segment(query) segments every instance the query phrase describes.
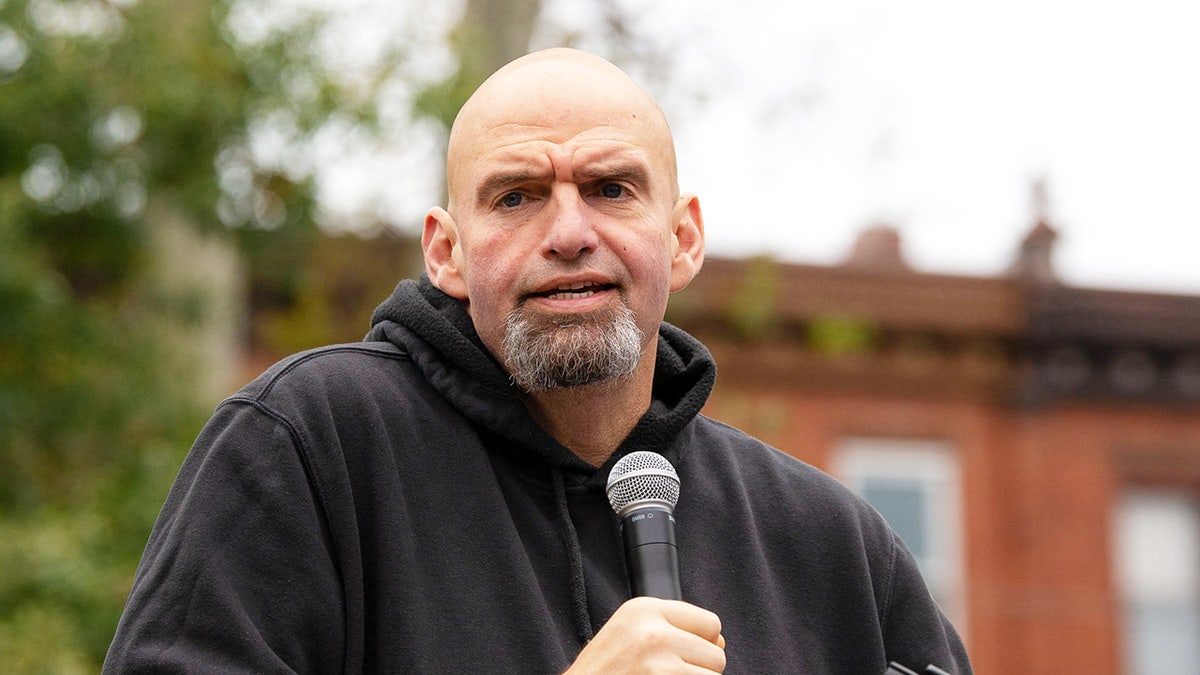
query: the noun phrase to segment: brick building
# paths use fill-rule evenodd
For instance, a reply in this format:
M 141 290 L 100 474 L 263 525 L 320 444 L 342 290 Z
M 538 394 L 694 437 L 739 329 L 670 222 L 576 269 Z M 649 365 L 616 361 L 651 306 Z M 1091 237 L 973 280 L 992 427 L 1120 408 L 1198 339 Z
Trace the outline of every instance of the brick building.
M 903 262 L 897 235 L 884 227 L 866 232 L 845 264 L 832 267 L 782 264 L 764 260 L 710 260 L 692 285 L 673 299 L 668 318 L 706 342 L 719 364 L 718 384 L 705 411 L 841 478 L 879 507 L 918 556 L 937 598 L 963 631 L 979 673 L 1064 673 L 1200 672 L 1200 297 L 1073 288 L 1056 281 L 1051 263 L 1055 231 L 1040 221 L 1022 244 L 1010 274 L 988 278 L 917 273 Z
M 897 234 L 885 228 L 867 231 L 843 265 L 787 265 L 764 259 L 708 260 L 694 283 L 671 299 L 667 318 L 706 342 L 719 364 L 717 384 L 706 412 L 840 478 L 880 507 L 917 555 L 935 594 L 963 632 L 979 673 L 1200 673 L 1200 297 L 1075 288 L 1058 282 L 1051 263 L 1055 232 L 1040 222 L 1022 244 L 1009 274 L 991 278 L 920 273 L 904 263 Z M 288 315 L 269 305 L 256 311 L 245 380 L 295 346 L 271 338 L 301 334 L 313 344 L 360 339 L 362 320 L 402 274 L 418 273 L 418 242 L 393 236 L 365 240 L 347 236 L 324 238 L 313 254 L 314 297 L 303 296 Z M 291 326 L 312 316 L 325 319 L 299 333 Z

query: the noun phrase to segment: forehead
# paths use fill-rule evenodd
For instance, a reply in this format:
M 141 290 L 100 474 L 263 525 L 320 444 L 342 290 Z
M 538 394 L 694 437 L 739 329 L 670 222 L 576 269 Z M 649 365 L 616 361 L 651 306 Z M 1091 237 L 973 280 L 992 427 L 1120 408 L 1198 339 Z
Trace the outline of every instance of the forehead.
M 675 157 L 670 131 L 662 112 L 650 97 L 614 66 L 552 61 L 537 63 L 493 76 L 465 105 L 452 130 L 447 165 L 451 200 L 455 201 L 456 191 L 468 190 L 486 173 L 499 165 L 550 166 L 553 157 L 560 162 L 569 157 L 572 167 L 611 162 L 637 162 L 673 189 L 675 182 Z
M 553 170 L 559 173 L 585 171 L 598 165 L 636 164 L 648 171 L 663 171 L 655 137 L 642 127 L 625 128 L 609 125 L 570 127 L 562 122 L 558 126 L 532 126 L 513 124 L 505 124 L 487 130 L 473 146 L 473 151 L 463 158 L 465 171 L 470 176 L 502 166 L 525 166 L 531 169 Z

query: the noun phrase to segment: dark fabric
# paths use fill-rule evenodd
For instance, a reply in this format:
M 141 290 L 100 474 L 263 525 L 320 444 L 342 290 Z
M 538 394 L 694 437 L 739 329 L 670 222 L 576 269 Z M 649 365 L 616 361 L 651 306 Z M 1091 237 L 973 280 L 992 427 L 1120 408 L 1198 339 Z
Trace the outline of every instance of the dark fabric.
M 676 466 L 682 486 L 676 517 L 684 596 L 721 616 L 730 673 L 882 673 L 891 659 L 919 669 L 929 662 L 951 672 L 970 672 L 962 646 L 930 598 L 911 557 L 877 513 L 826 475 L 700 413 L 716 370 L 704 347 L 668 324 L 660 330 L 654 403 L 610 462 L 596 470 L 536 427 L 506 376 L 482 347 L 462 307 L 423 281 L 404 281 L 376 312 L 367 341 L 306 352 L 282 361 L 219 407 L 190 452 L 153 531 L 104 669 L 109 672 L 152 671 L 290 672 L 560 673 L 629 594 L 618 528 L 602 489 L 613 461 L 632 450 L 658 450 Z

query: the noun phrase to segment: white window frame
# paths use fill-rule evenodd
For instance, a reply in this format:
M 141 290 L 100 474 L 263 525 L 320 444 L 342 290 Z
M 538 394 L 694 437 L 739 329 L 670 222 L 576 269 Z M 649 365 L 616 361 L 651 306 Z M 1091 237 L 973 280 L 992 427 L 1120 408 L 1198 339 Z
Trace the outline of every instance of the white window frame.
M 834 451 L 831 472 L 856 494 L 862 495 L 865 487 L 872 480 L 892 482 L 898 481 L 918 486 L 924 498 L 923 525 L 928 540 L 924 543 L 928 553 L 918 559 L 922 573 L 935 599 L 960 632 L 965 632 L 967 613 L 965 585 L 962 485 L 960 460 L 952 444 L 945 440 L 849 436 L 840 439 Z
M 1132 487 L 1122 491 L 1114 507 L 1112 548 L 1114 581 L 1120 610 L 1120 630 L 1124 672 L 1134 675 L 1153 672 L 1157 675 L 1197 672 L 1200 667 L 1200 499 L 1189 491 L 1163 488 Z M 1155 634 L 1142 633 L 1147 615 L 1153 617 L 1159 611 L 1157 627 L 1168 631 Z M 1175 622 L 1161 623 L 1163 614 L 1175 616 Z

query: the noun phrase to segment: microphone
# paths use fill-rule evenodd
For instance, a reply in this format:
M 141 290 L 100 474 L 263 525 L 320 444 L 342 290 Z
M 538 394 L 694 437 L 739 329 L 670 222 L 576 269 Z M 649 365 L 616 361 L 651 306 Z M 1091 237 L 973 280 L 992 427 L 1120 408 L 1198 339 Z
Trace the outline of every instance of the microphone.
M 680 480 L 674 468 L 661 454 L 647 451 L 637 451 L 629 454 L 617 461 L 610 473 L 606 487 L 608 499 L 614 511 L 622 520 L 621 528 L 627 569 L 633 595 L 675 600 L 682 600 L 673 511 L 679 498 Z

